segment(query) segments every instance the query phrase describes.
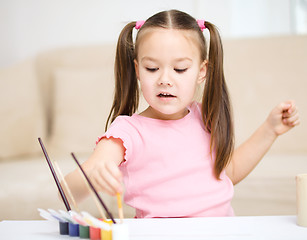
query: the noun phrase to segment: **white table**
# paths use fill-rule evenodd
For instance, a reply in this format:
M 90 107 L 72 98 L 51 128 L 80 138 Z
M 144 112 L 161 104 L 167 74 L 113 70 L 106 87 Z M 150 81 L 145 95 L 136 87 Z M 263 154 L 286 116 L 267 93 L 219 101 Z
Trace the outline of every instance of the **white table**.
M 205 218 L 178 218 L 156 219 L 125 219 L 125 223 L 129 224 L 130 236 L 130 240 L 193 240 L 216 239 L 233 239 L 240 240 L 259 239 L 264 240 L 268 239 L 289 240 L 307 239 L 307 228 L 303 227 L 297 226 L 296 221 L 296 216 L 259 216 L 255 217 L 227 217 Z M 59 235 L 58 223 L 43 220 L 39 221 L 4 221 L 0 222 L 0 239 L 10 240 L 11 239 L 35 240 L 62 239 L 78 239 L 80 238 Z

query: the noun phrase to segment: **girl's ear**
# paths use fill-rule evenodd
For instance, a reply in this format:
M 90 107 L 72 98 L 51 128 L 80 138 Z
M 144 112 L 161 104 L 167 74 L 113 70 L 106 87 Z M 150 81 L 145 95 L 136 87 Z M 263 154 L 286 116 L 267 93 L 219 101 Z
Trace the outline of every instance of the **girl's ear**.
M 138 63 L 136 59 L 134 59 L 135 72 L 136 74 L 137 79 L 139 79 L 139 68 Z
M 198 81 L 199 84 L 203 82 L 206 78 L 208 63 L 208 62 L 209 61 L 205 60 L 201 63 L 200 68 L 199 74 Z

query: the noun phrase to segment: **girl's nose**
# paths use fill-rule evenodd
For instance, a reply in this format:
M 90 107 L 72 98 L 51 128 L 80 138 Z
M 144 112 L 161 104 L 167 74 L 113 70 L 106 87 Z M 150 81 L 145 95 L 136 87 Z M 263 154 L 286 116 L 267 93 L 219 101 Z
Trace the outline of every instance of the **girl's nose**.
M 167 73 L 166 71 L 164 72 L 163 72 L 158 81 L 158 85 L 166 85 L 171 87 L 172 85 L 173 87 L 173 84 L 170 77 Z

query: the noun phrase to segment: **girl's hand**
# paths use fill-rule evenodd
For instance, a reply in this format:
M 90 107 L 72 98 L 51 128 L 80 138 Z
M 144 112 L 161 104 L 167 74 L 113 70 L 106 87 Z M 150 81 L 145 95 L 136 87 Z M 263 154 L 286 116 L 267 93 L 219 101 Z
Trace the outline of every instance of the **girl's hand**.
M 89 175 L 91 180 L 95 187 L 97 191 L 101 191 L 113 196 L 115 196 L 117 192 L 118 193 L 122 193 L 122 189 L 121 184 L 122 180 L 122 176 L 120 171 L 115 163 L 111 161 L 107 161 L 103 162 L 101 160 L 101 162 L 94 166 Z
M 124 151 L 121 139 L 111 139 L 102 139 L 97 145 L 93 154 L 89 160 L 91 162 L 90 166 L 91 166 L 88 170 L 89 177 L 97 191 L 101 191 L 113 196 L 117 193 L 122 193 L 122 174 L 118 166 L 123 161 Z
M 270 127 L 270 128 L 276 136 L 278 136 L 288 131 L 295 126 L 299 125 L 300 121 L 298 110 L 294 102 L 295 101 L 287 101 L 281 103 L 273 109 L 266 120 Z

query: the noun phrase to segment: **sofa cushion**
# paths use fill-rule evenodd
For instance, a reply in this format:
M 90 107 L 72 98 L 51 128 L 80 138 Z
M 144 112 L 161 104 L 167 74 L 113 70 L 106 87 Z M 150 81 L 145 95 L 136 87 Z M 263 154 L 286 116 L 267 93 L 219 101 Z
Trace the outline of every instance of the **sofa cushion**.
M 5 69 L 0 69 L 0 114 L 1 118 L 0 131 L 0 160 L 37 153 L 40 151 L 37 137 L 45 137 L 45 120 L 42 109 L 42 105 L 39 93 L 38 82 L 36 76 L 35 63 L 35 59 L 31 59 Z
M 98 68 L 57 68 L 54 73 L 54 90 L 53 123 L 51 141 L 52 152 L 91 152 L 94 148 L 97 137 L 103 134 L 106 120 L 110 111 L 112 100 L 113 89 L 112 70 L 104 71 Z
M 43 100 L 45 113 L 47 117 L 47 128 L 48 138 L 52 133 L 52 129 L 54 124 L 53 120 L 52 110 L 54 106 L 54 101 L 53 101 L 55 93 L 54 92 L 54 78 L 56 69 L 60 68 L 79 69 L 94 69 L 92 68 L 100 69 L 104 71 L 113 72 L 114 64 L 115 48 L 115 44 L 105 44 L 103 45 L 96 45 L 61 47 L 62 48 L 53 49 L 43 52 L 39 53 L 37 57 L 37 75 L 41 84 L 41 90 L 44 96 Z

